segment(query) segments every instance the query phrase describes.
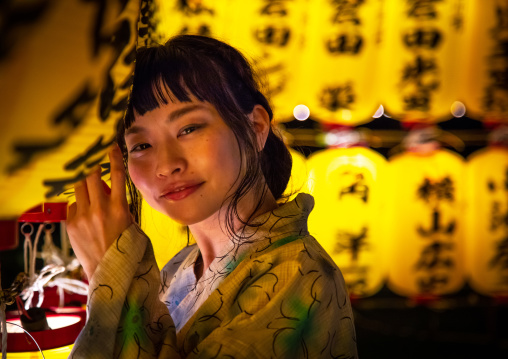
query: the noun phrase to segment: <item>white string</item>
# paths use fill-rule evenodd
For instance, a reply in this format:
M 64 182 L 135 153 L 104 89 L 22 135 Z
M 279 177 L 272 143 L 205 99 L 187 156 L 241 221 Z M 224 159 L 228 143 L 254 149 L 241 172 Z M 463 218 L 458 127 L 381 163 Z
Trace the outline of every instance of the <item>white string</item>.
M 31 262 L 30 265 L 31 265 L 29 269 L 30 271 L 30 280 L 32 283 L 35 279 L 35 268 L 37 248 L 40 236 L 43 229 L 45 225 L 44 224 L 40 224 L 38 229 L 37 232 L 32 250 Z
M 37 307 L 41 306 L 44 299 L 44 286 L 46 286 L 51 279 L 59 274 L 63 273 L 65 271 L 65 267 L 52 264 L 45 266 L 35 278 L 33 282 L 22 292 L 22 299 L 26 301 L 25 304 L 25 309 L 27 310 L 31 307 L 31 303 L 35 292 L 39 292 Z
M 32 244 L 31 239 L 30 237 L 31 233 L 23 233 L 25 237 L 24 246 L 24 271 L 28 276 L 29 274 L 29 268 L 28 270 L 29 263 L 29 259 L 28 257 L 31 252 L 32 254 Z
M 65 262 L 66 263 L 70 261 L 70 257 L 71 257 L 69 249 L 70 247 L 70 243 L 66 228 L 66 223 L 67 222 L 64 221 L 60 222 L 60 231 L 61 245 L 61 249 L 62 257 Z
M 35 265 L 37 249 L 38 242 L 42 231 L 44 227 L 44 224 L 40 224 L 38 229 L 33 246 L 31 239 L 32 230 L 28 233 L 23 233 L 25 237 L 24 246 L 24 269 L 28 276 L 30 286 L 34 282 L 35 278 Z M 28 224 L 32 229 L 31 224 Z
M 55 278 L 52 282 L 48 283 L 47 287 L 52 287 L 56 286 L 59 289 L 63 289 L 77 294 L 86 296 L 88 293 L 88 285 L 85 283 L 79 280 L 61 277 Z
M 53 242 L 52 233 L 54 230 L 54 224 L 51 224 L 51 229 L 47 229 L 45 225 L 45 231 L 44 244 L 42 248 L 42 252 L 40 256 L 43 260 L 45 264 L 65 265 L 65 260 L 58 249 Z
M 9 322 L 6 323 L 12 325 L 13 325 L 18 327 L 22 329 L 24 332 L 30 336 L 36 345 L 40 352 L 43 358 L 44 359 L 45 359 L 44 353 L 43 352 L 36 341 L 31 334 L 27 331 L 21 326 L 17 324 Z M 5 359 L 4 357 L 3 359 Z

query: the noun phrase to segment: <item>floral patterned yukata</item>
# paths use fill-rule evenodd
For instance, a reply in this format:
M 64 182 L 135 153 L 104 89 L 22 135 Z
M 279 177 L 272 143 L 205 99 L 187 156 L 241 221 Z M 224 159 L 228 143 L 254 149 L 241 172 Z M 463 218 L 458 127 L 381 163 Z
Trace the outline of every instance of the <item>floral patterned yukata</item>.
M 169 261 L 159 274 L 149 239 L 135 224 L 127 228 L 108 250 L 91 279 L 88 303 L 88 321 L 73 347 L 72 358 L 326 358 L 357 358 L 357 353 L 352 311 L 342 275 L 332 260 L 307 230 L 307 218 L 315 202 L 309 194 L 299 194 L 294 200 L 258 217 L 254 222 L 261 225 L 249 227 L 248 238 L 239 243 L 230 243 L 196 282 L 194 266 L 201 254 L 196 244 L 185 248 Z

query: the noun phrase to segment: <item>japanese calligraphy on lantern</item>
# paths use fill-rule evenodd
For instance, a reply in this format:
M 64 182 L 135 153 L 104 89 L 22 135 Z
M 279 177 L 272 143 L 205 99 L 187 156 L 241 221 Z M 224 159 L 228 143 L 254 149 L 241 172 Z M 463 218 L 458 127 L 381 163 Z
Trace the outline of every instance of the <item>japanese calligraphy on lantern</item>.
M 155 19 L 156 25 L 156 37 L 160 38 L 160 43 L 164 43 L 169 38 L 176 35 L 185 34 L 220 37 L 226 32 L 225 26 L 227 26 L 226 14 L 228 1 L 224 0 L 215 1 L 207 0 L 190 0 L 186 1 L 174 0 L 169 1 L 155 0 L 156 8 L 152 14 Z
M 508 2 L 501 0 L 489 0 L 487 1 L 468 1 L 466 9 L 468 21 L 466 23 L 468 41 L 465 45 L 464 57 L 467 61 L 464 66 L 463 72 L 469 74 L 463 78 L 465 85 L 463 89 L 462 97 L 467 108 L 473 115 L 491 121 L 505 122 L 508 117 L 508 51 L 506 45 L 506 33 L 508 29 Z
M 405 153 L 394 157 L 390 162 L 390 194 L 392 206 L 389 210 L 388 232 L 391 239 L 390 248 L 389 284 L 393 291 L 402 295 L 441 295 L 458 290 L 464 282 L 464 260 L 463 256 L 464 246 L 463 190 L 464 162 L 459 156 L 444 150 L 437 150 L 429 154 Z
M 274 112 L 274 118 L 278 121 L 293 120 L 292 112 L 294 107 L 300 103 L 297 93 L 301 60 L 305 22 L 305 16 L 307 9 L 307 0 L 256 0 L 246 2 L 235 1 L 230 3 L 231 19 L 230 24 L 233 31 L 224 34 L 225 39 L 242 51 L 246 56 L 252 59 L 257 69 L 266 80 L 264 84 L 266 93 L 270 99 Z
M 462 19 L 463 15 L 463 0 L 386 0 L 386 28 L 381 61 L 383 65 L 383 82 L 388 86 L 383 93 L 383 103 L 388 112 L 406 121 L 417 122 L 435 122 L 449 118 L 451 105 L 459 96 L 459 78 L 460 62 L 454 54 L 458 53 L 462 47 L 460 40 L 463 35 Z
M 315 153 L 308 159 L 309 177 L 309 188 L 315 199 L 315 206 L 309 217 L 309 230 L 332 257 L 340 267 L 350 294 L 357 296 L 367 296 L 376 293 L 380 288 L 386 276 L 386 257 L 383 252 L 384 230 L 383 224 L 384 182 L 383 176 L 386 171 L 386 162 L 384 158 L 372 150 L 362 147 L 331 149 Z
M 478 292 L 487 295 L 508 294 L 508 150 L 503 147 L 497 147 L 491 146 L 473 154 L 468 160 L 467 167 L 467 174 L 468 182 L 467 187 L 468 209 L 467 222 L 468 222 L 466 255 L 467 261 L 467 271 L 471 286 Z
M 350 125 L 355 125 L 370 121 L 371 117 L 379 106 L 378 86 L 378 52 L 381 39 L 381 20 L 382 1 L 372 0 L 357 1 L 343 0 L 321 0 L 312 3 L 309 7 L 306 37 L 306 50 L 303 56 L 304 63 L 308 64 L 302 74 L 301 88 L 305 91 L 305 97 L 302 101 L 309 107 L 312 115 L 322 121 Z
M 8 53 L 0 62 L 0 80 L 4 86 L 10 89 L 0 100 L 4 113 L 5 129 L 0 133 L 1 140 L 0 176 L 3 205 L 0 211 L 1 217 L 16 216 L 33 206 L 65 192 L 70 185 L 86 176 L 92 168 L 100 163 L 112 141 L 118 120 L 122 118 L 127 102 L 131 81 L 137 34 L 136 30 L 139 10 L 139 1 L 112 1 L 103 6 L 96 2 L 64 1 L 44 8 L 44 13 L 25 28 L 26 39 L 10 47 Z M 14 2 L 10 11 L 16 11 Z

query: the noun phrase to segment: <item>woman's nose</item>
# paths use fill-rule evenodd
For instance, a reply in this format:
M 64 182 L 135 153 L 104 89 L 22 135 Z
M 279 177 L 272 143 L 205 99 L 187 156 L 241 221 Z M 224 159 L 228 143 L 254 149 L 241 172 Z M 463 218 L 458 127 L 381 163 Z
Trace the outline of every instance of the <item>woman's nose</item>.
M 187 164 L 182 152 L 177 149 L 178 148 L 172 147 L 174 148 L 161 148 L 157 153 L 157 159 L 156 174 L 158 178 L 166 177 L 183 172 L 185 171 Z

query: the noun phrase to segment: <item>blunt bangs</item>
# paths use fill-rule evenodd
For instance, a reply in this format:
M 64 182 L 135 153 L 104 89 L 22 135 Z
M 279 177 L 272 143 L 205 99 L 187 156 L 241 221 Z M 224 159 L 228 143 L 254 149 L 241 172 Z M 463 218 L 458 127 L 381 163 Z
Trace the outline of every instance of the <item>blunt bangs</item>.
M 168 41 L 165 46 L 142 48 L 138 50 L 131 99 L 125 120 L 125 129 L 129 128 L 135 120 L 134 112 L 142 115 L 170 102 L 190 102 L 192 96 L 200 101 L 211 103 L 223 118 L 234 131 L 234 119 L 239 120 L 245 118 L 259 101 L 255 98 L 257 94 L 244 85 L 244 81 L 232 72 L 228 63 L 232 59 L 221 59 L 221 50 L 217 48 L 217 54 L 202 53 L 210 50 L 200 44 L 199 37 L 191 49 L 187 38 L 184 46 L 179 46 L 179 36 Z M 232 60 L 249 64 L 239 53 L 239 58 Z M 268 104 L 262 106 L 267 108 L 271 119 L 272 112 Z

